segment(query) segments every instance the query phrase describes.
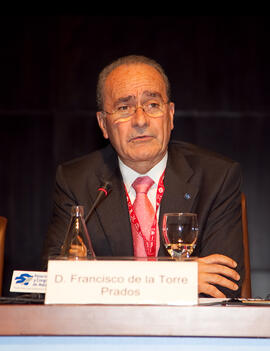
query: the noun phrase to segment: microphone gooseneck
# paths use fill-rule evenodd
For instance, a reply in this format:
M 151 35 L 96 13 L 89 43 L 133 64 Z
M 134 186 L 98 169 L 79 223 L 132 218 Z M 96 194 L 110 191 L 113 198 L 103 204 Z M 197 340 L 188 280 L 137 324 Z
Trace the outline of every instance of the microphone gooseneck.
M 105 181 L 103 185 L 99 188 L 98 189 L 98 194 L 93 204 L 85 218 L 85 223 L 87 223 L 87 222 L 90 217 L 92 213 L 96 207 L 104 198 L 108 196 L 112 189 L 111 183 L 109 181 Z

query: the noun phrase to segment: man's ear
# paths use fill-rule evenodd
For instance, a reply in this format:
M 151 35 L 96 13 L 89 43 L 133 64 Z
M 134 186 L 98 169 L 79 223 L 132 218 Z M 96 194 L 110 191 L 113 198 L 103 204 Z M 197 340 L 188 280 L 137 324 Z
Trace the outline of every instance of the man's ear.
M 169 114 L 170 118 L 171 130 L 173 130 L 174 126 L 174 117 L 175 107 L 174 103 L 170 102 L 169 105 Z
M 101 111 L 100 111 L 96 113 L 97 119 L 99 126 L 102 131 L 103 135 L 105 139 L 108 139 L 107 127 L 106 122 L 106 118 L 103 112 Z

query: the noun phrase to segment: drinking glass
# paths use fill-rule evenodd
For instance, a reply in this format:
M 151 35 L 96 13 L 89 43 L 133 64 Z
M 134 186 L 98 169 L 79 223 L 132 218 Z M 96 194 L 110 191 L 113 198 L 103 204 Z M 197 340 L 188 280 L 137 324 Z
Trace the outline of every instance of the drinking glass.
M 165 213 L 163 217 L 163 226 L 162 235 L 164 244 L 168 252 L 172 258 L 189 258 L 193 251 L 195 247 L 198 236 L 198 231 L 199 231 L 197 218 L 197 214 L 193 213 Z

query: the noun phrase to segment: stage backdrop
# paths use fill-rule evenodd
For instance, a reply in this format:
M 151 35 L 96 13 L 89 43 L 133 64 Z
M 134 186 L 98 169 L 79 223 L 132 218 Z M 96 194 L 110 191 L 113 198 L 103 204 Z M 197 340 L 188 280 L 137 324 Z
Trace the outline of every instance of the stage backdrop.
M 142 54 L 153 58 L 162 64 L 168 75 L 172 85 L 173 99 L 176 105 L 175 127 L 172 138 L 191 142 L 224 154 L 240 162 L 243 170 L 243 190 L 247 195 L 253 296 L 265 297 L 270 291 L 270 244 L 269 219 L 270 208 L 269 161 L 270 141 L 269 134 L 270 118 L 269 17 L 191 16 L 140 16 L 0 16 L 0 61 L 1 90 L 0 99 L 0 214 L 9 218 L 5 249 L 4 295 L 8 294 L 11 275 L 14 269 L 38 269 L 44 238 L 50 218 L 55 171 L 58 164 L 106 145 L 96 123 L 95 89 L 98 72 L 108 63 L 120 56 L 130 54 Z

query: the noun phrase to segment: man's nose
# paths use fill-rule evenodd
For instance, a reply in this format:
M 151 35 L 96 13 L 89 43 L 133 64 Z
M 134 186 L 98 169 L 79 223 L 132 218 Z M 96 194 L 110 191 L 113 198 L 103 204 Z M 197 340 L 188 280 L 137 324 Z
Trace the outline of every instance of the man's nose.
M 146 114 L 141 106 L 138 106 L 134 114 L 132 119 L 133 125 L 133 126 L 137 126 L 141 127 L 146 126 L 149 124 L 149 116 Z

